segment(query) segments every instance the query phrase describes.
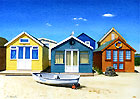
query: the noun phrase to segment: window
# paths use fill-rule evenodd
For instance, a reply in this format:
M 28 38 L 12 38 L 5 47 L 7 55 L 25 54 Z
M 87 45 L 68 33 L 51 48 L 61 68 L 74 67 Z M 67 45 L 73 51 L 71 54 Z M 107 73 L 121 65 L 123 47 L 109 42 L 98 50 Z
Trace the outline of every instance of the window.
M 115 50 L 113 50 L 113 62 L 117 62 L 117 51 Z
M 32 52 L 32 59 L 38 59 L 38 47 L 33 47 Z
M 110 35 L 112 36 L 112 40 L 115 39 L 115 34 Z
M 126 54 L 126 59 L 129 60 L 131 59 L 131 51 L 128 51 L 127 49 Z
M 71 51 L 66 51 L 66 64 L 67 66 L 71 66 Z
M 29 43 L 29 39 L 27 38 L 20 38 L 20 43 Z
M 113 66 L 116 70 L 117 68 L 117 64 L 113 64 Z
M 80 54 L 80 63 L 83 64 L 88 64 L 89 62 L 89 52 L 87 51 L 81 51 Z
M 30 59 L 30 47 L 25 47 L 25 59 Z
M 12 46 L 11 48 L 11 52 L 10 59 L 16 59 L 16 51 L 17 53 L 16 47 Z
M 63 58 L 64 60 L 64 52 L 62 51 L 56 51 L 55 56 L 55 64 L 63 64 L 64 63 Z
M 121 50 L 119 50 L 119 62 L 123 62 L 123 51 Z
M 84 42 L 88 45 L 90 45 L 90 41 L 86 41 Z
M 119 69 L 123 69 L 123 64 L 119 64 Z
M 106 50 L 106 59 L 111 59 L 111 50 Z
M 23 47 L 19 47 L 18 55 L 18 59 L 23 59 Z

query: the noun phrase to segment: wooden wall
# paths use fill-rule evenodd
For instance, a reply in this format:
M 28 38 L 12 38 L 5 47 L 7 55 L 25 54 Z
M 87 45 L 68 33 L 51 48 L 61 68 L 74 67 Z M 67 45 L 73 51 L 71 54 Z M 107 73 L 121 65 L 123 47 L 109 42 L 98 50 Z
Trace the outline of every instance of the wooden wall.
M 0 47 L 0 72 L 2 70 L 6 70 L 6 48 L 4 47 Z

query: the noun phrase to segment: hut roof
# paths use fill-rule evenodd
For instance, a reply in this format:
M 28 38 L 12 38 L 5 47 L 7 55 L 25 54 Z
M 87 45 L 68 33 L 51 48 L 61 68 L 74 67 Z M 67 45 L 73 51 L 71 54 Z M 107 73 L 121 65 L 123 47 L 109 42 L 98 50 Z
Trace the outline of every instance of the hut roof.
M 4 43 L 5 45 L 8 41 L 4 38 L 0 37 L 0 46 L 4 46 Z
M 115 40 L 116 39 L 112 40 L 111 40 L 102 45 L 98 48 L 93 51 L 94 52 L 102 51 L 102 50 Z

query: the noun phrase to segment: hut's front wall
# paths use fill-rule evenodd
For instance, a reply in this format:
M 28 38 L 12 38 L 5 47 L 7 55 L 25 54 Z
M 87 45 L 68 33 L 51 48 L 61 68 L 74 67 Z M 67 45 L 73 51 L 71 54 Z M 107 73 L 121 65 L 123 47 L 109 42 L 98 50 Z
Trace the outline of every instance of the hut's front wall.
M 10 48 L 12 46 L 38 46 L 38 59 L 36 60 L 32 60 L 31 66 L 31 70 L 43 70 L 43 59 L 42 61 L 43 57 L 43 47 L 41 46 L 32 39 L 26 35 L 25 34 L 19 37 L 8 45 L 6 49 L 6 55 L 7 53 L 6 62 L 6 70 L 17 70 L 17 58 L 15 59 L 10 59 L 10 51 L 11 53 Z M 21 38 L 29 38 L 30 39 L 30 43 L 24 44 L 26 43 L 20 43 L 19 40 Z M 47 65 L 46 62 L 45 64 Z
M 51 54 L 52 52 L 51 57 L 51 72 L 57 72 L 57 73 L 61 72 L 65 72 L 65 50 L 68 49 L 78 49 L 79 53 L 79 72 L 82 73 L 91 73 L 92 72 L 93 58 L 93 54 L 92 49 L 89 48 L 75 40 L 74 39 L 75 43 L 74 45 L 70 45 L 70 40 L 69 40 L 64 43 L 55 48 L 53 48 Z M 88 51 L 89 53 L 89 64 L 80 64 L 80 51 Z M 63 59 L 64 63 L 62 64 L 55 64 L 55 55 L 56 51 L 62 51 L 64 54 L 64 59 L 63 57 L 64 61 Z
M 116 63 L 117 65 L 118 66 L 116 71 L 119 72 L 134 72 L 134 53 L 136 53 L 127 46 L 126 45 L 126 44 L 122 42 L 122 48 L 117 48 L 115 47 L 115 43 L 113 44 L 108 48 L 102 52 L 102 71 L 105 72 L 106 68 L 109 66 L 114 66 L 112 65 Z M 109 60 L 106 59 L 106 50 L 111 50 L 111 59 Z M 114 62 L 113 59 L 113 51 L 117 51 L 117 62 Z M 119 59 L 119 51 L 123 51 L 123 62 L 120 62 Z M 126 59 L 126 51 L 130 51 L 131 53 L 131 59 L 129 60 Z M 119 69 L 119 64 L 123 64 L 123 68 L 125 69 Z

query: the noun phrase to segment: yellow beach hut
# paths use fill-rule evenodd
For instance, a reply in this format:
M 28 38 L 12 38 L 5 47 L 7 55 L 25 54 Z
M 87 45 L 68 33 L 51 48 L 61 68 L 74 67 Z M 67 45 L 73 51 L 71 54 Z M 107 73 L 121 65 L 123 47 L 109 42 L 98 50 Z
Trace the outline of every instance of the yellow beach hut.
M 47 68 L 49 63 L 49 58 L 48 60 L 49 55 L 48 51 L 48 47 L 46 46 L 42 43 L 36 38 L 29 34 L 25 32 L 23 32 L 17 36 L 3 46 L 6 46 L 6 70 L 43 70 Z

